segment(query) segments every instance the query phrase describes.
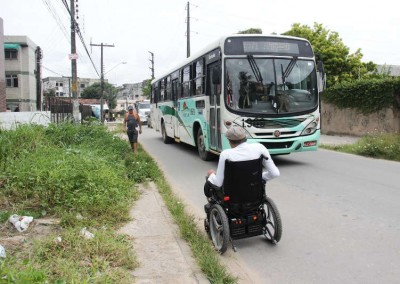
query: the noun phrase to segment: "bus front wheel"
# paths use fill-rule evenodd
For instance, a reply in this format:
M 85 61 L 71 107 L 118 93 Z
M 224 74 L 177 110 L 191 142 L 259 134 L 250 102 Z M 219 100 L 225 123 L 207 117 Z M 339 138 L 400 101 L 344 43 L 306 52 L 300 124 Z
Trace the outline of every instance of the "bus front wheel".
M 197 136 L 197 147 L 200 158 L 205 161 L 208 161 L 213 159 L 214 155 L 206 150 L 204 138 L 201 128 L 199 128 Z
M 165 127 L 165 123 L 163 122 L 162 121 L 161 128 L 161 129 L 163 141 L 165 144 L 169 144 L 173 142 L 173 139 L 167 135 Z

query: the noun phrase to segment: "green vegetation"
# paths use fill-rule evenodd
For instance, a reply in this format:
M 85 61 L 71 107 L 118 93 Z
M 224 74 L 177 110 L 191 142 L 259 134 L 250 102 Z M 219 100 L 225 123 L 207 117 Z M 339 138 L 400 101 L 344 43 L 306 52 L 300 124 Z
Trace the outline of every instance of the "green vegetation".
M 321 24 L 315 23 L 312 28 L 306 25 L 295 23 L 290 30 L 282 34 L 285 35 L 296 36 L 309 40 L 317 56 L 324 63 L 324 67 L 327 77 L 327 86 L 329 87 L 341 82 L 352 81 L 369 77 L 373 74 L 376 76 L 377 71 L 376 64 L 369 62 L 366 63 L 362 62 L 363 55 L 360 48 L 355 53 L 350 54 L 349 48 L 345 45 L 337 32 L 328 30 Z
M 182 237 L 188 242 L 201 269 L 212 283 L 236 283 L 237 279 L 229 275 L 224 267 L 220 264 L 215 251 L 203 231 L 198 230 L 192 216 L 186 214 L 184 205 L 173 193 L 157 165 L 147 153 L 140 147 L 137 155 L 133 155 L 128 143 L 107 130 L 104 126 L 96 124 L 76 125 L 68 123 L 46 127 L 22 125 L 14 131 L 0 131 L 0 221 L 5 225 L 1 227 L 0 238 L 9 237 L 13 230 L 7 221 L 10 215 L 15 214 L 60 220 L 59 225 L 53 225 L 49 233 L 29 236 L 23 244 L 17 246 L 10 244 L 7 248 L 7 258 L 0 261 L 0 282 L 11 283 L 131 283 L 132 279 L 129 272 L 137 267 L 138 263 L 128 236 L 116 234 L 116 230 L 129 220 L 129 210 L 133 203 L 139 196 L 135 185 L 151 179 L 155 182 L 181 232 Z M 81 231 L 85 227 L 95 236 L 90 239 L 82 238 Z M 29 230 L 23 234 L 29 234 Z
M 322 99 L 327 102 L 335 105 L 341 108 L 353 108 L 365 114 L 368 114 L 379 111 L 383 109 L 392 107 L 395 108 L 400 109 L 400 79 L 384 78 L 386 79 L 379 79 L 361 80 L 353 82 L 345 82 L 332 87 L 323 92 Z
M 116 106 L 116 104 L 117 88 L 115 87 L 111 84 L 107 82 L 104 82 L 104 92 L 103 97 L 109 104 L 110 109 L 114 109 Z M 81 94 L 81 97 L 87 99 L 100 99 L 101 97 L 101 83 L 95 83 L 85 88 Z
M 360 139 L 357 143 L 349 145 L 331 146 L 326 145 L 322 145 L 322 148 L 364 156 L 373 158 L 391 160 L 400 162 L 400 134 L 381 134 L 379 135 L 368 135 Z

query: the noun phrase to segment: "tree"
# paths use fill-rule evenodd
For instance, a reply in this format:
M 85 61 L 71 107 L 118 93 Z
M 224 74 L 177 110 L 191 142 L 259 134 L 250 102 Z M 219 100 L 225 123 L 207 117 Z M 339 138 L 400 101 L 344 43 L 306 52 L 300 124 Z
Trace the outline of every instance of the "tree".
M 109 108 L 112 109 L 116 107 L 116 89 L 113 85 L 106 82 L 104 82 L 104 94 L 103 99 L 107 101 L 109 105 Z M 95 83 L 85 88 L 81 94 L 82 99 L 83 98 L 90 99 L 100 99 L 101 97 L 101 84 L 99 83 Z
M 238 34 L 262 34 L 262 29 L 258 28 L 251 28 L 243 31 L 239 31 Z
M 143 96 L 148 98 L 150 97 L 151 89 L 151 81 L 153 80 L 149 79 L 146 79 L 148 80 L 144 80 L 143 83 L 142 88 Z
M 295 23 L 290 30 L 282 34 L 304 38 L 310 41 L 316 54 L 324 63 L 326 75 L 327 73 L 328 86 L 345 81 L 351 81 L 365 77 L 376 70 L 376 65 L 372 62 L 363 63 L 362 61 L 363 54 L 361 53 L 361 49 L 357 49 L 355 53 L 350 54 L 349 49 L 342 41 L 337 32 L 328 30 L 321 25 L 323 24 L 314 23 L 313 29 L 306 25 L 300 25 L 299 23 Z
M 55 89 L 49 89 L 45 91 L 44 91 L 43 95 L 46 97 L 54 97 L 56 96 L 56 92 Z

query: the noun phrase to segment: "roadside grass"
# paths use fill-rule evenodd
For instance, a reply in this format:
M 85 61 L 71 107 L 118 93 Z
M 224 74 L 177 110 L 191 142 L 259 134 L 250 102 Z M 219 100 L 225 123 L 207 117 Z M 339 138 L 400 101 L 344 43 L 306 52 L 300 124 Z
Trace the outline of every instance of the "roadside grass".
M 188 243 L 199 266 L 211 283 L 237 283 L 237 278 L 231 276 L 220 262 L 218 256 L 204 232 L 198 230 L 193 217 L 185 213 L 184 204 L 174 194 L 156 163 L 140 146 L 137 155 L 133 155 L 128 143 L 118 137 L 120 127 L 111 132 L 100 124 L 77 125 L 68 123 L 46 127 L 21 125 L 14 131 L 0 131 L 0 243 L 7 249 L 7 257 L 0 261 L 0 283 L 132 283 L 132 278 L 129 272 L 139 266 L 130 241 L 127 236 L 115 233 L 117 228 L 129 221 L 129 209 L 139 196 L 135 185 L 151 179 L 156 183 L 164 200 L 180 230 L 181 235 Z M 49 233 L 37 236 L 30 236 L 30 230 L 19 234 L 7 221 L 11 214 L 30 216 L 36 218 L 54 218 L 61 221 Z M 24 243 L 1 243 L 11 236 L 25 236 Z M 84 238 L 80 232 L 84 227 L 94 234 L 94 238 Z
M 129 210 L 133 202 L 140 196 L 134 184 L 148 178 L 144 171 L 132 178 L 127 174 L 133 170 L 131 164 L 124 162 L 130 160 L 125 158 L 132 155 L 129 145 L 120 139 L 115 137 L 102 125 L 75 125 L 67 123 L 60 125 L 52 125 L 48 127 L 21 125 L 14 131 L 0 131 L 0 234 L 1 244 L 6 248 L 7 256 L 4 260 L 0 260 L 0 277 L 2 283 L 132 283 L 132 277 L 128 272 L 139 265 L 128 238 L 115 233 L 116 229 L 129 219 Z M 17 232 L 7 221 L 11 214 L 31 216 L 35 218 L 50 218 L 59 220 L 52 233 L 39 235 L 28 230 L 22 233 Z M 95 235 L 88 240 L 80 234 L 83 227 Z M 25 238 L 23 242 L 11 241 L 13 237 Z
M 155 180 L 155 182 L 164 201 L 180 230 L 181 237 L 188 243 L 197 262 L 200 268 L 211 283 L 237 283 L 238 279 L 229 274 L 224 266 L 220 262 L 217 254 L 211 243 L 203 232 L 198 230 L 193 216 L 185 212 L 184 204 L 182 202 L 172 191 L 161 172 Z
M 321 148 L 323 148 L 357 155 L 379 159 L 383 159 L 395 161 L 400 161 L 400 134 L 371 134 L 363 137 L 359 139 L 357 143 L 348 145 L 337 145 L 333 146 L 327 145 L 321 145 Z

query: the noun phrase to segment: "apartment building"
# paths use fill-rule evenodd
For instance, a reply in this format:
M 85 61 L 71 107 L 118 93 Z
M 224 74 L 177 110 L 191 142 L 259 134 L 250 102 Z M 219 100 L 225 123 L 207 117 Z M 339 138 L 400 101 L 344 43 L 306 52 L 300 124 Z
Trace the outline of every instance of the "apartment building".
M 135 105 L 137 101 L 142 101 L 146 99 L 143 95 L 143 87 L 144 82 L 140 82 L 138 83 L 128 84 L 124 84 L 118 89 L 117 98 L 117 105 L 114 111 L 118 112 L 123 110 L 127 110 L 128 106 L 131 105 Z
M 71 90 L 71 84 L 72 80 L 71 77 L 63 77 L 49 77 L 43 78 L 42 83 L 43 89 L 43 93 L 46 93 L 53 89 L 56 97 L 72 97 Z M 78 98 L 85 88 L 94 84 L 95 83 L 101 83 L 101 79 L 85 78 L 77 78 L 78 86 Z M 108 82 L 107 78 L 103 81 Z
M 40 66 L 42 55 L 41 49 L 27 36 L 18 36 L 4 35 L 4 61 L 6 93 L 6 106 L 8 110 L 15 111 L 35 111 L 41 109 L 42 99 L 41 95 Z
M 0 112 L 5 112 L 7 111 L 6 106 L 6 93 L 5 80 L 5 76 L 4 61 L 5 63 L 4 57 L 4 53 L 0 51 Z M 3 24 L 3 20 L 0 16 L 0 47 L 4 46 L 4 33 Z

